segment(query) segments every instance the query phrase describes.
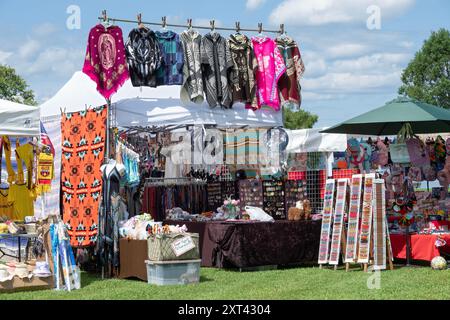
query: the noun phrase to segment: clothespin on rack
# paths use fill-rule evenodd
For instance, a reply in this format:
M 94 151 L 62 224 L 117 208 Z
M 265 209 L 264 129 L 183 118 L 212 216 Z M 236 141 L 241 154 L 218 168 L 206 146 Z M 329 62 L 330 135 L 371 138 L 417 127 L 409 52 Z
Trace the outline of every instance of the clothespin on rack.
M 190 18 L 188 19 L 187 20 L 187 24 L 188 30 L 191 30 L 192 28 L 192 19 Z
M 263 29 L 263 24 L 262 23 L 258 23 L 258 32 L 261 36 Z
M 167 23 L 167 19 L 166 16 L 163 16 L 162 19 L 162 27 L 165 31 Z
M 236 23 L 235 21 L 236 31 L 239 35 L 241 29 L 240 28 L 240 23 L 238 20 Z
M 280 34 L 283 35 L 285 34 L 285 30 L 283 22 L 281 25 L 280 23 Z
M 211 32 L 215 32 L 215 20 L 210 20 L 210 22 Z
M 142 22 L 142 13 L 140 13 L 137 15 L 138 27 L 139 28 L 141 29 L 146 27 L 144 25 Z

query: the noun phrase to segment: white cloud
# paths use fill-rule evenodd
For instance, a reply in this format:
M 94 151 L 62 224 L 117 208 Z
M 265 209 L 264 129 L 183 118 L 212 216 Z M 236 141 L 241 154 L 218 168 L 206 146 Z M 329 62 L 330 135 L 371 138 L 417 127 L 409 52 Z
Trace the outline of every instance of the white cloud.
M 36 40 L 27 39 L 24 44 L 19 47 L 18 52 L 19 56 L 24 59 L 30 58 L 34 56 L 40 50 L 41 46 L 40 42 Z
M 34 61 L 29 64 L 26 70 L 24 70 L 26 74 L 31 75 L 38 74 L 46 72 L 51 72 L 57 75 L 63 76 L 68 74 L 72 74 L 75 70 L 80 70 L 84 55 L 82 50 L 74 50 L 70 48 L 52 47 L 46 49 L 40 53 Z
M 247 0 L 246 4 L 246 8 L 250 10 L 254 10 L 263 5 L 266 0 Z
M 43 24 L 36 26 L 38 27 L 33 28 L 33 33 L 38 36 L 41 37 L 49 36 L 50 35 L 57 31 L 57 27 L 54 25 L 50 23 L 43 23 Z
M 359 43 L 341 43 L 343 44 L 332 45 L 328 47 L 327 51 L 328 55 L 335 58 L 342 57 L 351 57 L 360 55 L 369 51 L 370 48 L 367 45 Z
M 411 58 L 411 54 L 397 53 L 378 53 L 376 54 L 368 55 L 360 57 L 356 59 L 346 60 L 340 60 L 334 61 L 330 69 L 335 72 L 350 72 L 348 71 L 357 72 L 368 72 L 375 73 L 387 71 L 391 70 L 396 71 L 401 70 L 403 65 L 406 65 Z
M 341 73 L 329 73 L 321 77 L 312 79 L 304 78 L 302 85 L 304 89 L 316 92 L 322 92 L 327 94 L 332 93 L 348 93 L 346 94 L 355 93 L 368 93 L 387 88 L 397 88 L 400 83 L 401 70 L 388 73 L 372 74 L 359 74 L 351 72 Z
M 366 21 L 368 15 L 366 11 L 369 6 L 376 5 L 380 7 L 382 17 L 391 17 L 402 13 L 412 6 L 416 0 L 338 0 L 285 0 L 271 12 L 270 19 L 273 24 L 286 23 L 293 25 L 310 25 L 314 26 L 335 23 L 346 23 L 358 21 Z
M 0 64 L 6 64 L 9 57 L 13 54 L 12 52 L 0 51 Z

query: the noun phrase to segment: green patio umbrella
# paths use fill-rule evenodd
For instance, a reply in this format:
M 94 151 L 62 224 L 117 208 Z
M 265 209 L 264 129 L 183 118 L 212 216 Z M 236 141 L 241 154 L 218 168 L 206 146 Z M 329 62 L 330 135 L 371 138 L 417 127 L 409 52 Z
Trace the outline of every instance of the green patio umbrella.
M 371 135 L 382 136 L 397 135 L 404 125 L 409 123 L 414 134 L 426 134 L 450 132 L 450 112 L 449 110 L 415 100 L 410 98 L 400 97 L 379 108 L 370 111 L 320 132 L 325 133 L 337 133 L 361 135 Z

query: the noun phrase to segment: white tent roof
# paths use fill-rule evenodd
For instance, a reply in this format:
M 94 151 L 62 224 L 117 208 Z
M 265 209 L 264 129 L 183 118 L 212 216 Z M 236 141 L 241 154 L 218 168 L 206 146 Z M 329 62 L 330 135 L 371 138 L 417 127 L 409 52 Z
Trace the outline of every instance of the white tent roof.
M 319 152 L 342 152 L 346 150 L 347 146 L 347 134 L 333 134 L 321 133 L 319 132 L 327 128 L 323 128 L 321 129 L 314 129 L 292 130 L 286 130 L 289 137 L 289 142 L 287 148 L 287 152 L 292 153 Z
M 255 112 L 251 110 L 246 109 L 243 104 L 235 104 L 232 109 L 222 109 L 219 107 L 212 109 L 205 104 L 199 105 L 192 104 L 186 105 L 182 105 L 180 100 L 176 98 L 163 98 L 159 99 L 143 98 L 136 98 L 122 100 L 116 103 L 116 117 L 118 126 L 145 126 L 184 125 L 188 124 L 195 125 L 216 125 L 220 127 L 239 127 L 243 126 L 260 127 L 275 127 L 283 125 L 282 116 L 282 112 L 273 112 L 269 110 L 260 110 Z M 178 91 L 180 88 L 174 85 L 171 90 Z
M 263 110 L 255 112 L 245 109 L 243 105 L 235 105 L 232 110 L 210 109 L 205 102 L 201 105 L 192 104 L 184 106 L 179 98 L 180 92 L 180 86 L 161 86 L 157 88 L 141 87 L 133 87 L 129 79 L 112 97 L 112 102 L 116 107 L 117 112 L 116 117 L 117 125 L 125 127 L 135 126 L 172 125 L 201 124 L 215 124 L 225 126 L 254 126 L 263 127 L 282 126 L 282 113 Z M 86 106 L 98 106 L 106 103 L 105 99 L 97 92 L 96 85 L 90 78 L 79 70 L 72 77 L 51 99 L 41 105 L 41 117 L 45 118 L 61 114 L 61 108 L 67 112 L 82 111 Z
M 0 135 L 23 136 L 28 137 L 40 135 L 40 107 L 30 106 L 0 99 Z

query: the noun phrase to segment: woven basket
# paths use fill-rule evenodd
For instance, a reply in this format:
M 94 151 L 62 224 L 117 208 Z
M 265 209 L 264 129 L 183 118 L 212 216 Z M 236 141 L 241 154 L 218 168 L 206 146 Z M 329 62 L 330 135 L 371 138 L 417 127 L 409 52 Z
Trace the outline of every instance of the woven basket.
M 200 256 L 199 251 L 199 235 L 196 233 L 177 233 L 179 234 L 157 235 L 151 235 L 148 239 L 148 257 L 150 261 L 160 261 L 183 260 L 190 260 L 199 259 Z M 196 247 L 177 257 L 174 252 L 171 246 L 172 243 L 181 238 L 187 236 L 185 235 L 189 235 L 192 239 Z

